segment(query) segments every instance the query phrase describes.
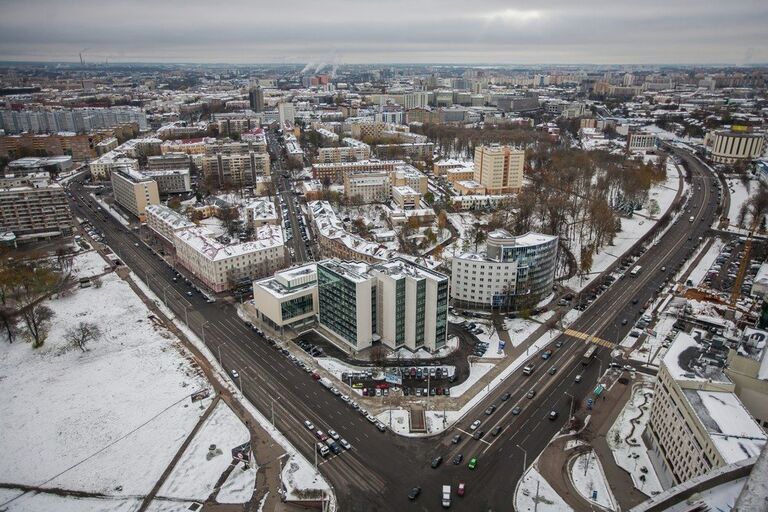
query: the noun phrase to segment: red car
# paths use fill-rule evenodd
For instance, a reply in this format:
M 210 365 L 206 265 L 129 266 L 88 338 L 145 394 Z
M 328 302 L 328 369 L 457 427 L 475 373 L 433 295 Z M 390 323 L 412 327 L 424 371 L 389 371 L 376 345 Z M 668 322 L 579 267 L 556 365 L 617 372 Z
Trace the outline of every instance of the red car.
M 317 372 L 313 372 L 312 374 L 312 378 L 315 380 L 319 380 L 321 377 Z
M 458 486 L 457 493 L 457 495 L 461 497 L 465 495 L 465 484 L 464 482 L 460 482 Z
M 376 384 L 376 388 L 381 389 L 387 389 L 389 388 L 389 384 L 385 382 L 383 383 L 378 383 Z

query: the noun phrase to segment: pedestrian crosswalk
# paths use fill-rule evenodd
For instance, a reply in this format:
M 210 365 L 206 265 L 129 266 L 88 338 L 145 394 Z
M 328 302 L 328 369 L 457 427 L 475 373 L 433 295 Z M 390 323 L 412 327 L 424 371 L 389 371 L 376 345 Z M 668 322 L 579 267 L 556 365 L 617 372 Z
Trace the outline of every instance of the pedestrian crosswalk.
M 566 329 L 563 333 L 569 336 L 586 341 L 599 345 L 606 348 L 612 349 L 617 345 L 614 343 L 603 339 L 583 332 L 570 329 Z

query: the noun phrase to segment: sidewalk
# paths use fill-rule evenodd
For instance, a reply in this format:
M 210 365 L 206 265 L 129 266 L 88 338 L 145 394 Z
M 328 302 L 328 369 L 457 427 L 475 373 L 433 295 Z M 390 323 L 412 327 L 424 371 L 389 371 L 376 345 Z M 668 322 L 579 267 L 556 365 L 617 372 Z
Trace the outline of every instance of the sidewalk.
M 616 379 L 601 396 L 606 397 L 596 400 L 592 410 L 583 410 L 576 414 L 580 417 L 585 417 L 589 412 L 590 416 L 588 425 L 578 434 L 564 436 L 553 441 L 541 454 L 539 468 L 542 474 L 563 499 L 575 510 L 592 510 L 598 507 L 581 496 L 573 487 L 568 476 L 568 462 L 572 456 L 581 451 L 593 449 L 599 460 L 611 491 L 621 510 L 627 510 L 646 500 L 648 496 L 636 489 L 630 475 L 616 464 L 612 453 L 606 442 L 607 433 L 631 396 L 632 383 L 622 384 Z M 567 441 L 578 439 L 592 446 L 581 446 L 565 451 Z M 626 372 L 622 372 L 618 378 L 627 378 Z

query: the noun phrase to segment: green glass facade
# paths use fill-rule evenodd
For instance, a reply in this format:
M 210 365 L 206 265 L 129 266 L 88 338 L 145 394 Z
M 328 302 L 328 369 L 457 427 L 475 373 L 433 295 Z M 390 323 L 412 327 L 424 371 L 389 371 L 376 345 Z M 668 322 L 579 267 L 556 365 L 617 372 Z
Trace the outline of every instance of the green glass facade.
M 356 288 L 355 284 L 339 275 L 322 265 L 318 265 L 317 269 L 318 275 L 319 321 L 326 325 L 353 346 L 357 346 L 357 333 Z
M 284 321 L 290 320 L 290 319 L 313 311 L 313 299 L 312 294 L 308 294 L 308 295 L 289 300 L 281 304 L 281 314 Z

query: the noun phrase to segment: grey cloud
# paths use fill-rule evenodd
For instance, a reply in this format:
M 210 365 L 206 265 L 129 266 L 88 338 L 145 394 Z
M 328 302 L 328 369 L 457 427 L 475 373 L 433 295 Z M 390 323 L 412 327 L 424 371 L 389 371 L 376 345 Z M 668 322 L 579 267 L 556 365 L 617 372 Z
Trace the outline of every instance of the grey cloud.
M 537 2 L 430 0 L 325 0 L 300 0 L 273 2 L 236 0 L 223 3 L 174 0 L 101 1 L 4 0 L 0 2 L 0 59 L 75 60 L 79 49 L 89 46 L 91 56 L 110 55 L 110 60 L 140 60 L 202 62 L 275 62 L 289 55 L 301 61 L 328 62 L 332 55 L 335 62 L 492 62 L 497 63 L 742 62 L 749 47 L 751 62 L 768 61 L 765 27 L 768 20 L 768 3 L 749 0 L 735 1 L 709 5 L 705 2 L 649 0 L 645 2 L 590 0 L 582 2 L 546 0 Z

